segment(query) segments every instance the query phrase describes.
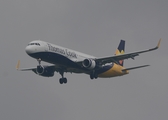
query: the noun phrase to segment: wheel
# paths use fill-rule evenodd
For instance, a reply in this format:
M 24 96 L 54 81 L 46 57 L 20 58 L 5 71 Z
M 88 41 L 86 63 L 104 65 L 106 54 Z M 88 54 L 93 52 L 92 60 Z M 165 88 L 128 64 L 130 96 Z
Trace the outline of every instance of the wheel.
M 90 74 L 90 79 L 94 79 L 94 78 L 93 74 Z
M 60 78 L 59 80 L 60 84 L 63 84 L 64 80 L 63 82 L 63 78 Z
M 96 75 L 95 73 L 94 78 L 97 79 L 98 77 L 97 73 Z
M 60 84 L 61 84 L 65 83 L 66 85 L 67 81 L 67 78 L 60 78 L 59 80 Z
M 95 79 L 93 78 L 97 79 L 98 78 L 98 74 L 94 71 L 92 73 L 91 71 L 90 78 L 91 79 Z
M 63 78 L 63 82 L 66 84 L 67 82 L 67 78 Z

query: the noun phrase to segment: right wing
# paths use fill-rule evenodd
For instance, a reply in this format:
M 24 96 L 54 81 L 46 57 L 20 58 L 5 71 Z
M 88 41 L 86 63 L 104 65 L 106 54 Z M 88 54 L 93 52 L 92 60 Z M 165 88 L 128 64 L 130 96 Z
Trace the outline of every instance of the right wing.
M 149 49 L 141 51 L 129 53 L 125 54 L 117 55 L 114 56 L 101 58 L 95 59 L 95 61 L 101 64 L 111 63 L 112 62 L 117 63 L 117 61 L 131 58 L 134 59 L 134 57 L 139 56 L 139 54 L 152 51 L 158 49 L 160 45 L 161 39 L 160 39 L 156 47 Z

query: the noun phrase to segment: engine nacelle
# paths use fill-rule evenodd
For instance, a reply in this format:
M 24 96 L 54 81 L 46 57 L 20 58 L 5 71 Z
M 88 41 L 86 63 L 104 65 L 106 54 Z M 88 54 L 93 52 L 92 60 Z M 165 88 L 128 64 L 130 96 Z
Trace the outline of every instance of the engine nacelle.
M 50 77 L 54 76 L 54 71 L 51 67 L 47 66 L 44 66 L 40 65 L 38 66 L 37 67 L 35 72 L 34 70 L 35 73 L 41 76 L 46 77 Z
M 94 60 L 90 59 L 85 59 L 82 63 L 83 66 L 88 69 L 94 69 L 96 66 L 96 62 Z
M 44 73 L 44 68 L 45 70 L 44 66 L 40 65 L 38 67 L 37 65 L 36 72 L 36 73 L 40 75 Z

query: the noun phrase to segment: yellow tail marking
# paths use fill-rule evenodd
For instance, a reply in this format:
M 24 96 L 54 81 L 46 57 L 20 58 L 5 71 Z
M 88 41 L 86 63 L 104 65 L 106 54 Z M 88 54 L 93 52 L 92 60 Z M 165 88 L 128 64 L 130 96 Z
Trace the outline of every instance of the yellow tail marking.
M 124 50 L 121 51 L 121 52 L 117 49 L 115 53 L 115 55 L 117 55 L 124 54 Z
M 123 51 L 122 49 L 121 54 L 124 54 L 124 50 Z
M 124 75 L 130 73 L 127 71 L 123 72 L 122 69 L 125 69 L 123 67 L 114 63 L 114 66 L 110 69 L 109 70 L 104 72 L 104 73 L 99 74 L 99 77 L 105 77 L 103 78 L 108 77 L 112 77 Z
M 19 70 L 20 66 L 20 60 L 18 60 L 18 62 L 16 66 L 16 69 Z

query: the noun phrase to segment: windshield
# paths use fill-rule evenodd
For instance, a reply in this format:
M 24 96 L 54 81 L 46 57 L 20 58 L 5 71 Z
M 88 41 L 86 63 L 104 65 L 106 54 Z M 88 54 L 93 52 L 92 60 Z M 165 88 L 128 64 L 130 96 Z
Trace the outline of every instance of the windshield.
M 40 45 L 39 43 L 38 43 L 29 43 L 28 46 L 33 45 L 41 46 Z

